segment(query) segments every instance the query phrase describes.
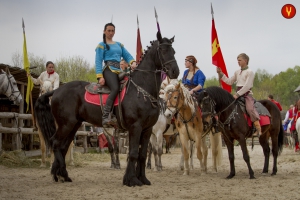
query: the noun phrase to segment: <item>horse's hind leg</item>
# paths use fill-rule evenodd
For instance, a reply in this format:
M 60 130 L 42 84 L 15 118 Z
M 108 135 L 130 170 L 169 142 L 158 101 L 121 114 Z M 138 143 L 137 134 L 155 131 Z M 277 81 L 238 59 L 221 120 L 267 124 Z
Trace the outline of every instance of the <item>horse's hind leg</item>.
M 115 158 L 113 144 L 112 135 L 108 132 L 112 129 L 108 128 L 104 128 L 104 131 L 103 131 L 108 143 L 108 149 L 111 156 L 111 167 L 109 168 L 115 168 L 116 163 Z
M 259 138 L 260 145 L 262 146 L 263 151 L 265 159 L 262 174 L 267 174 L 268 172 L 269 165 L 270 149 L 268 139 L 268 135 L 270 134 L 265 134 Z M 272 142 L 272 147 L 273 145 L 273 140 Z
M 114 142 L 115 140 L 114 147 L 114 152 L 116 160 L 115 161 L 115 167 L 116 169 L 120 169 L 120 165 L 119 154 L 119 141 L 120 131 L 117 127 L 117 129 L 115 129 L 114 134 Z

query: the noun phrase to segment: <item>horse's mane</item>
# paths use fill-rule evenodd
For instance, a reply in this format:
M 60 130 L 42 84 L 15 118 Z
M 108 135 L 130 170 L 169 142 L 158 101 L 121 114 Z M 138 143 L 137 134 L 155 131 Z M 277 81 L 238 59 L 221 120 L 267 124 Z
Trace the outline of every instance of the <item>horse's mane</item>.
M 156 40 L 152 40 L 154 41 L 150 41 L 151 46 L 147 46 L 147 49 L 144 49 L 143 53 L 140 58 L 139 63 L 140 66 L 144 60 L 143 58 L 146 57 L 147 53 L 154 49 L 155 51 L 157 46 L 158 46 L 158 41 Z M 163 38 L 163 40 L 162 38 L 163 42 L 172 43 L 171 40 L 170 40 L 167 38 Z
M 209 95 L 215 102 L 216 103 L 216 107 L 218 107 L 231 104 L 234 100 L 233 96 L 227 91 L 221 88 L 222 87 L 215 86 L 211 86 L 206 88 L 205 89 L 205 90 Z M 203 92 L 201 92 L 198 98 L 200 97 L 202 100 L 203 96 Z
M 184 104 L 190 107 L 192 113 L 195 112 L 195 101 L 193 99 L 192 95 L 191 95 L 189 90 L 182 84 L 179 83 L 183 93 L 184 97 Z
M 167 85 L 165 89 L 166 93 L 168 93 L 170 91 L 174 91 L 177 84 L 180 84 L 180 87 L 182 91 L 182 95 L 184 96 L 184 105 L 189 106 L 191 110 L 191 112 L 194 112 L 195 110 L 195 103 L 196 103 L 193 99 L 192 95 L 190 94 L 188 89 L 182 84 L 178 82 L 178 79 L 177 82 L 173 81 L 172 80 L 172 84 Z

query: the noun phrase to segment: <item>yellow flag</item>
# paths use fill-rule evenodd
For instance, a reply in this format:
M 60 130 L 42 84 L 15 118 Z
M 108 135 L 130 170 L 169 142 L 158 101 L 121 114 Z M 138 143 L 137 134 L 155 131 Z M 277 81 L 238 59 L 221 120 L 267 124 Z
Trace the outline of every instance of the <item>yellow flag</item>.
M 24 68 L 27 73 L 30 73 L 29 66 L 30 68 L 30 64 L 28 59 L 27 50 L 26 39 L 25 32 L 25 28 L 24 21 L 22 18 L 23 35 L 24 40 L 23 47 L 23 64 Z M 33 88 L 33 83 L 31 79 L 31 77 L 28 77 L 27 89 L 26 94 L 26 99 L 27 107 L 26 112 L 28 112 L 29 108 L 30 98 L 30 94 Z

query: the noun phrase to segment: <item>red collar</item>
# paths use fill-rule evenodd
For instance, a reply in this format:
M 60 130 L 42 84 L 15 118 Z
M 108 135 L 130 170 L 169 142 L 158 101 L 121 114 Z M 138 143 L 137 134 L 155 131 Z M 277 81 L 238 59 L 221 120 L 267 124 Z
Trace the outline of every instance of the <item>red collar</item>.
M 47 72 L 49 76 L 47 77 L 50 78 L 50 75 L 53 74 L 54 74 L 55 71 L 51 72 L 50 73 L 48 72 Z

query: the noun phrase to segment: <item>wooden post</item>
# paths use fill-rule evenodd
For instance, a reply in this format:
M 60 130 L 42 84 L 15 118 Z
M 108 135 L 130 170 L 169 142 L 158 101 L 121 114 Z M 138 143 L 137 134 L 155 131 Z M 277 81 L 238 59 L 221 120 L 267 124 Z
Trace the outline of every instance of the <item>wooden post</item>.
M 17 148 L 18 150 L 22 148 L 22 135 L 21 133 L 17 135 Z M 19 106 L 19 114 L 24 114 L 24 101 L 22 101 Z M 18 128 L 20 128 L 24 127 L 24 123 L 22 118 L 18 118 Z M 22 83 L 21 85 L 21 90 L 20 92 L 22 96 L 24 96 L 24 92 L 25 88 L 24 90 L 25 87 Z
M 0 154 L 2 150 L 2 133 L 0 133 Z M 0 125 L 1 126 L 2 126 L 1 122 Z

